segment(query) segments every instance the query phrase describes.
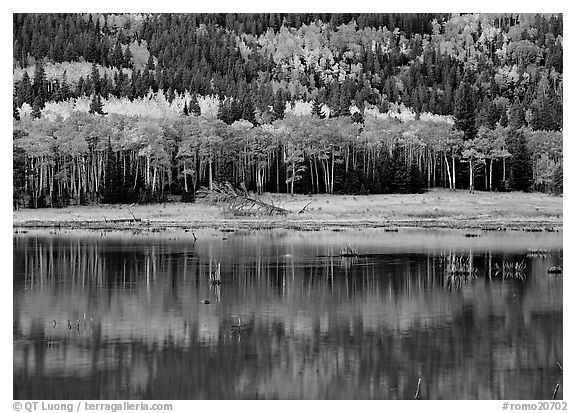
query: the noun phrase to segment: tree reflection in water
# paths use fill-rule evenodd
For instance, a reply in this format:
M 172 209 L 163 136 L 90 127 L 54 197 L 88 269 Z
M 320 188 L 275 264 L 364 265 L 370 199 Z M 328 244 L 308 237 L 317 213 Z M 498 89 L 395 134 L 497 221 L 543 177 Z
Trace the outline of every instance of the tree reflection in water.
M 548 277 L 545 270 L 559 262 L 558 250 L 545 258 L 527 258 L 528 248 L 506 248 L 494 242 L 481 247 L 466 239 L 466 252 L 457 251 L 458 241 L 445 250 L 376 246 L 364 256 L 345 260 L 338 256 L 338 241 L 331 232 L 278 234 L 272 231 L 268 234 L 229 234 L 226 242 L 208 232 L 195 243 L 159 237 L 144 238 L 49 235 L 42 233 L 14 236 L 14 397 L 28 399 L 142 399 L 310 398 L 413 399 L 418 379 L 422 378 L 421 399 L 549 399 L 560 377 L 557 362 L 562 362 L 562 277 Z M 474 269 L 473 274 L 455 288 L 446 289 L 447 263 L 459 261 Z M 525 260 L 524 279 L 497 276 L 497 265 Z M 221 263 L 222 285 L 210 286 L 208 275 L 213 262 Z M 533 247 L 550 248 L 550 238 L 532 238 Z M 411 237 L 430 236 L 416 232 Z M 562 398 L 562 386 L 556 398 Z

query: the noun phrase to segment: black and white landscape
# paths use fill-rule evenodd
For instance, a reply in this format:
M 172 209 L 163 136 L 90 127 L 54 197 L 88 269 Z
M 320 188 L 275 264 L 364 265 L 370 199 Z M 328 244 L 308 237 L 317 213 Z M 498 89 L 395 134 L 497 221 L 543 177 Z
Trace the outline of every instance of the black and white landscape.
M 92 14 L 13 14 L 13 397 L 21 400 L 194 399 L 503 399 L 563 399 L 563 316 L 563 14 L 313 14 Z

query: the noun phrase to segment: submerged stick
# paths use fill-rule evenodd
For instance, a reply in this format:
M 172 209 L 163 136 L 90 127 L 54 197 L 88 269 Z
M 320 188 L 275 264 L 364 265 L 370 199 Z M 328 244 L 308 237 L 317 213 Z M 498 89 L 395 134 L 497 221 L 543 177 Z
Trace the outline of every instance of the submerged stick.
M 420 398 L 420 389 L 421 383 L 421 379 L 420 377 L 418 381 L 416 393 L 414 398 L 417 400 L 421 399 Z
M 555 400 L 557 393 L 559 389 L 560 385 L 561 384 L 557 383 L 553 394 L 552 400 Z

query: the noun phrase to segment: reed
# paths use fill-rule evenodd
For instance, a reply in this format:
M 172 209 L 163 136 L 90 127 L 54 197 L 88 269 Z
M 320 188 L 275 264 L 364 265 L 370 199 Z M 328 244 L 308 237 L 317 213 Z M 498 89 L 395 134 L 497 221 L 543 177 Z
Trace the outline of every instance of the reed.
M 502 268 L 497 262 L 495 265 L 495 276 L 503 275 L 502 276 L 503 279 L 506 278 L 518 279 L 524 281 L 526 277 L 525 273 L 526 265 L 524 261 L 520 262 L 504 262 Z

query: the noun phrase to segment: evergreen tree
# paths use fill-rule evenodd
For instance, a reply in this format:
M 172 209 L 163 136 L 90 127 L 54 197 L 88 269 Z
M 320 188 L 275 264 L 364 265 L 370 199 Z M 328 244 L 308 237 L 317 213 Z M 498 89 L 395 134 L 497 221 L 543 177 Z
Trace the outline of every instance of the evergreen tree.
M 13 118 L 18 121 L 19 119 L 20 121 L 20 116 L 18 107 L 17 102 L 16 96 L 14 94 L 13 99 Z
M 279 119 L 283 119 L 285 114 L 285 110 L 286 102 L 280 89 L 276 92 L 274 99 L 273 106 L 274 117 L 275 120 Z
M 166 94 L 166 98 L 169 103 L 172 103 L 175 98 L 175 93 L 171 86 L 170 88 L 169 86 L 167 93 Z
M 124 61 L 124 56 L 120 42 L 116 42 L 111 60 L 111 62 L 116 68 L 120 69 L 123 67 Z
M 33 86 L 34 96 L 40 98 L 41 107 L 42 109 L 47 98 L 46 81 L 46 75 L 42 63 L 39 59 L 36 64 L 34 76 L 34 81 Z
M 508 124 L 511 130 L 518 130 L 525 126 L 526 124 L 525 118 L 524 111 L 520 102 L 517 97 L 515 101 L 511 106 L 509 112 L 508 120 Z
M 151 71 L 155 69 L 154 58 L 153 60 L 153 56 L 150 52 L 147 62 L 146 67 L 147 70 Z
M 253 105 L 252 99 L 249 94 L 246 94 L 243 100 L 242 105 L 242 119 L 244 119 L 248 121 L 254 125 L 255 126 L 257 126 L 257 120 L 256 122 L 254 103 Z
M 531 155 L 528 149 L 525 136 L 521 131 L 513 131 L 514 135 L 512 139 L 513 148 L 511 152 L 512 154 L 511 164 L 512 186 L 515 190 L 528 191 L 531 189 L 533 178 L 532 164 Z
M 42 101 L 40 97 L 36 97 L 34 101 L 32 106 L 32 110 L 31 114 L 32 118 L 39 119 L 41 116 L 42 105 Z
M 78 97 L 82 96 L 84 88 L 84 79 L 81 75 L 77 82 L 74 94 Z
M 320 118 L 320 119 L 324 119 L 325 117 L 324 113 L 322 111 L 322 104 L 317 97 L 313 100 L 312 109 L 312 114 Z
M 552 187 L 553 193 L 557 195 L 561 195 L 563 192 L 563 163 L 559 162 L 555 168 L 552 180 Z
M 91 100 L 89 112 L 91 114 L 96 114 L 105 115 L 108 113 L 103 112 L 103 105 L 101 101 L 101 98 L 99 94 L 94 93 Z
M 399 144 L 397 142 L 393 149 L 388 171 L 390 178 L 390 190 L 394 193 L 408 193 L 410 186 L 410 174 L 404 162 L 402 150 Z
M 409 175 L 409 193 L 421 193 L 423 188 L 424 184 L 420 169 L 416 163 L 412 162 L 410 166 Z
M 125 202 L 126 200 L 126 195 L 124 186 L 121 165 L 117 160 L 116 156 L 113 150 L 110 137 L 108 139 L 108 143 L 106 153 L 106 176 L 104 185 L 103 198 L 102 202 L 111 204 Z
M 195 115 L 198 115 L 198 117 L 201 113 L 200 107 L 198 102 L 196 94 L 193 94 L 190 101 L 189 108 L 189 112 Z
M 227 98 L 221 101 L 220 101 L 217 114 L 217 118 L 221 120 L 227 124 L 229 124 L 233 123 L 232 117 L 230 111 L 231 113 L 231 107 L 230 100 L 231 99 Z
M 126 49 L 124 52 L 124 57 L 122 67 L 127 68 L 133 68 L 132 53 L 130 49 L 130 45 L 129 44 L 126 48 Z
M 364 117 L 361 112 L 357 111 L 356 111 L 352 114 L 351 118 L 352 122 L 360 124 L 363 124 L 364 122 Z
M 67 81 L 67 76 L 66 71 L 64 71 L 62 77 L 62 79 L 58 93 L 58 100 L 62 101 L 66 101 L 70 96 L 71 95 L 70 88 Z
M 455 126 L 460 130 L 464 132 L 466 139 L 473 139 L 476 134 L 476 118 L 475 113 L 476 107 L 474 93 L 471 85 L 466 81 L 462 81 L 458 87 L 455 95 L 454 110 Z
M 100 77 L 100 76 L 96 63 L 93 63 L 92 66 L 91 73 L 91 77 L 93 92 L 99 94 L 101 91 L 100 82 L 101 84 Z
M 24 199 L 26 187 L 26 179 L 27 159 L 25 150 L 15 144 L 20 136 L 21 130 L 15 129 L 13 133 L 13 206 L 16 210 L 25 204 Z
M 25 71 L 20 82 L 19 83 L 17 89 L 17 99 L 18 107 L 21 107 L 23 103 L 33 104 L 34 99 L 34 95 L 31 83 L 30 82 L 30 78 L 27 72 Z

